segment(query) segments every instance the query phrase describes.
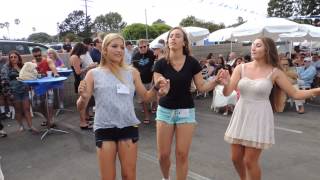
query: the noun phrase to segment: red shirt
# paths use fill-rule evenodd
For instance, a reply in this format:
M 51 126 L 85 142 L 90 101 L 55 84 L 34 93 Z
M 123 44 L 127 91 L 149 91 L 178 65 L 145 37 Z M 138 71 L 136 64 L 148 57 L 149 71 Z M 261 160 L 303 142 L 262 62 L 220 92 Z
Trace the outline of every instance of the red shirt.
M 47 73 L 47 71 L 51 71 L 51 69 L 50 69 L 46 59 L 44 59 L 38 64 L 37 69 L 38 73 L 46 75 Z

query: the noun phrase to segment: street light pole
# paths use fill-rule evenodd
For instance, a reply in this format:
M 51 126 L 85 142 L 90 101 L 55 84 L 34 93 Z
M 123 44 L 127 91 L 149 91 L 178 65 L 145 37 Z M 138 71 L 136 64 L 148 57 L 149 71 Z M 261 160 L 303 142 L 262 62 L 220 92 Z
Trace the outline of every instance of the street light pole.
M 60 36 L 59 29 L 59 22 L 57 22 L 57 41 L 60 42 L 59 37 Z
M 145 7 L 145 22 L 146 34 L 146 38 L 148 41 L 148 30 L 147 17 L 147 10 Z

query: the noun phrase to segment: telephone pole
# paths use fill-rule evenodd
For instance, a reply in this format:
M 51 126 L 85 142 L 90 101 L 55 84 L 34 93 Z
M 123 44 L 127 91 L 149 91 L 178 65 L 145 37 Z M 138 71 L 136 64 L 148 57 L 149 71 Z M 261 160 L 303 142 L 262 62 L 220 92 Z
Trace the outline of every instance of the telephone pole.
M 85 30 L 88 36 L 89 34 L 89 32 L 90 30 L 88 26 L 88 20 L 89 22 L 88 15 L 88 3 L 90 2 L 94 2 L 90 0 L 81 0 L 84 1 L 85 5 L 84 4 L 85 8 Z

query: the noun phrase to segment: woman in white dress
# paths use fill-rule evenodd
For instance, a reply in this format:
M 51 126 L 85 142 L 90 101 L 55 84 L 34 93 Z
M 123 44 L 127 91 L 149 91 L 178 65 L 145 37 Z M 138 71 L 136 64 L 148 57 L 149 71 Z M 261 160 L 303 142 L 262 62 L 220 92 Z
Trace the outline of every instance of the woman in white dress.
M 269 38 L 263 37 L 255 40 L 251 48 L 251 54 L 253 61 L 249 63 L 238 65 L 233 72 L 231 78 L 229 74 L 226 70 L 219 74 L 219 79 L 224 86 L 223 92 L 226 97 L 238 87 L 240 91 L 240 98 L 236 105 L 229 125 L 226 131 L 224 139 L 231 144 L 231 158 L 236 170 L 239 175 L 241 180 L 249 179 L 254 180 L 261 180 L 261 172 L 259 162 L 261 151 L 270 147 L 274 144 L 274 125 L 273 108 L 276 112 L 279 102 L 273 101 L 274 97 L 280 94 L 279 88 L 295 99 L 304 99 L 320 95 L 320 88 L 308 90 L 297 90 L 293 87 L 285 74 L 279 65 L 279 60 L 278 55 L 274 41 Z

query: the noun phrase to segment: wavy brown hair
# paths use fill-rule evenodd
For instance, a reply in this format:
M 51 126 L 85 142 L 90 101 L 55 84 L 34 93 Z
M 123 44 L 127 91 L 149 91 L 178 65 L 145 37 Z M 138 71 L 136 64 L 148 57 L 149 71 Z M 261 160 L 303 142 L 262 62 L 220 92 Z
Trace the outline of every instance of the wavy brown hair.
M 261 37 L 257 39 L 259 39 L 261 40 L 265 47 L 265 55 L 266 63 L 271 65 L 275 68 L 277 68 L 282 71 L 282 67 L 281 67 L 279 58 L 278 53 L 275 42 L 270 38 L 266 37 Z M 283 103 L 281 101 L 282 98 L 280 97 L 284 95 L 284 93 L 279 87 L 277 84 L 274 84 L 270 95 L 269 97 L 272 108 L 274 112 L 282 112 L 283 110 L 283 106 L 282 108 Z
M 266 63 L 272 65 L 274 67 L 279 68 L 277 69 L 282 69 L 280 65 L 280 63 L 278 53 L 275 42 L 270 38 L 266 37 L 261 37 L 257 39 L 260 39 L 262 41 L 265 47 L 265 55 Z
M 14 50 L 13 50 L 8 53 L 8 57 L 9 59 L 8 64 L 10 68 L 13 68 L 13 66 L 10 60 L 10 56 L 14 54 L 15 55 L 18 57 L 18 63 L 17 64 L 20 69 L 22 68 L 23 64 L 22 58 L 18 51 Z

